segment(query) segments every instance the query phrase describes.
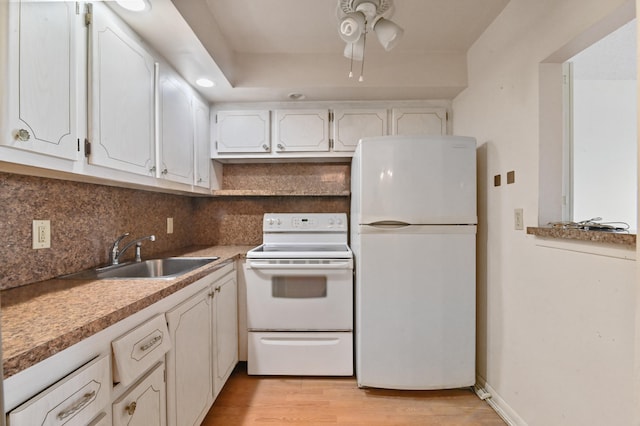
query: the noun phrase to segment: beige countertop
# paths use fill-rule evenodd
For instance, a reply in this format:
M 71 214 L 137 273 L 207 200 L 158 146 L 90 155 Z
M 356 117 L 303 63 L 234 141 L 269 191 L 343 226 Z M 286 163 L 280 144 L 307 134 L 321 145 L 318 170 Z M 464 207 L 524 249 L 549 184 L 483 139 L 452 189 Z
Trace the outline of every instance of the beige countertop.
M 171 256 L 218 256 L 218 260 L 171 280 L 138 279 L 134 280 L 72 280 L 54 279 L 3 291 L 1 295 L 3 373 L 5 379 L 63 350 L 137 312 L 191 284 L 212 272 L 225 262 L 243 257 L 252 246 L 215 246 L 211 247 L 193 247 L 167 254 Z

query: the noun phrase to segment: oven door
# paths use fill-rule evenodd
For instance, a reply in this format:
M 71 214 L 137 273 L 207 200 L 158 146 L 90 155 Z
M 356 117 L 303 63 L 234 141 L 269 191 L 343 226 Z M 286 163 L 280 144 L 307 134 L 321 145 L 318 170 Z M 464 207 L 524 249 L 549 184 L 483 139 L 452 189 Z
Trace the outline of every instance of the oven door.
M 247 259 L 245 266 L 245 273 L 247 292 L 247 324 L 250 331 L 275 331 L 281 330 L 296 331 L 348 331 L 353 329 L 353 263 L 351 259 Z

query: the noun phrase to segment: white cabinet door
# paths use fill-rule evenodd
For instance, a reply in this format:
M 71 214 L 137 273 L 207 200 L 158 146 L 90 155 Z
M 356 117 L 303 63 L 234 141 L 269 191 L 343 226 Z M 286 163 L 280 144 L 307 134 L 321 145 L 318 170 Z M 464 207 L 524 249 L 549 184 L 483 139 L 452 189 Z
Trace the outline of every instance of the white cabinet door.
M 91 149 L 89 163 L 143 175 L 153 175 L 155 164 L 154 114 L 155 110 L 155 63 L 153 57 L 145 50 L 143 46 L 105 6 L 96 2 L 93 6 L 93 20 L 90 31 L 90 75 L 91 135 Z
M 333 151 L 354 151 L 359 140 L 364 137 L 383 136 L 387 134 L 387 109 L 335 109 L 333 115 Z
M 394 108 L 392 111 L 392 129 L 391 133 L 394 135 L 447 135 L 447 113 L 445 108 Z
M 76 36 L 78 21 L 83 18 L 75 14 L 76 2 L 42 2 L 18 1 L 9 3 L 9 84 L 7 88 L 9 96 L 9 125 L 10 135 L 3 135 L 0 143 L 26 150 L 38 152 L 57 157 L 74 160 L 78 158 L 78 148 L 76 122 L 77 109 L 76 102 Z
M 274 135 L 275 139 L 274 143 L 276 152 L 306 152 L 310 151 L 321 152 L 329 150 L 329 117 L 328 110 L 321 109 L 319 110 L 276 110 L 274 120 Z
M 270 134 L 270 112 L 265 110 L 253 110 L 251 111 L 219 111 L 216 115 L 216 150 L 218 154 L 231 153 L 268 153 L 271 151 Z
M 195 97 L 193 105 L 194 109 L 195 145 L 195 185 L 206 188 L 210 188 L 211 149 L 210 151 L 210 110 L 208 105 Z
M 171 76 L 165 75 L 161 72 L 159 84 L 160 111 L 159 118 L 160 133 L 159 138 L 160 162 L 158 171 L 161 177 L 177 182 L 188 184 L 193 184 L 194 156 L 194 125 L 192 105 L 192 95 L 185 86 L 187 84 Z
M 217 396 L 236 365 L 238 361 L 238 317 L 237 286 L 236 273 L 234 272 L 213 284 L 215 293 L 214 314 L 213 314 L 215 334 L 215 395 Z
M 159 363 L 125 394 L 113 403 L 113 426 L 164 426 L 166 423 L 166 413 L 165 409 L 166 401 L 166 394 L 164 378 L 164 363 Z
M 213 401 L 212 342 L 213 336 L 211 320 L 213 289 L 207 288 L 176 307 L 166 314 L 170 334 L 173 344 L 173 348 L 167 355 L 168 372 L 167 377 L 167 414 L 169 426 L 184 426 L 199 425 L 209 409 Z

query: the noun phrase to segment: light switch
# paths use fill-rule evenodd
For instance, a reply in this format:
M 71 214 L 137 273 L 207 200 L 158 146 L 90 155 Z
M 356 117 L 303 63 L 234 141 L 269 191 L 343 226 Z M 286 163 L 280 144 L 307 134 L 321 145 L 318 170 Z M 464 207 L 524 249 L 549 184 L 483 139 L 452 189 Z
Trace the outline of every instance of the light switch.
M 523 216 L 523 209 L 521 208 L 516 208 L 514 211 L 514 229 L 517 230 L 522 230 L 524 229 Z

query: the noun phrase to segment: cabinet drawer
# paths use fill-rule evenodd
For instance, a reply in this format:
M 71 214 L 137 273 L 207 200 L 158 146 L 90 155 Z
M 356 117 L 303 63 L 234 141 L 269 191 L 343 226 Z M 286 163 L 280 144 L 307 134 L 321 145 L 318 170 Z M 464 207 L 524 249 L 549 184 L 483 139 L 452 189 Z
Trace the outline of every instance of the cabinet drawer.
M 10 426 L 53 425 L 63 425 L 67 426 L 88 424 L 110 400 L 111 390 L 111 381 L 109 367 L 109 357 L 105 355 L 87 364 L 9 413 L 9 422 Z
M 112 347 L 114 358 L 114 382 L 119 382 L 125 387 L 132 383 L 133 381 L 157 362 L 164 357 L 165 353 L 169 351 L 171 347 L 171 343 L 164 315 L 161 314 L 135 328 L 112 342 Z

